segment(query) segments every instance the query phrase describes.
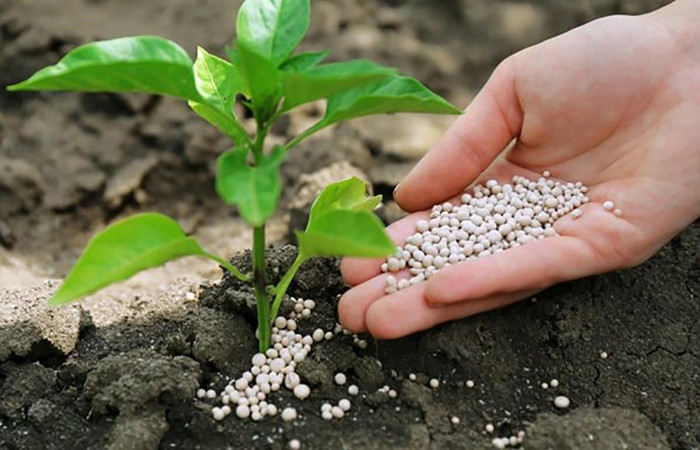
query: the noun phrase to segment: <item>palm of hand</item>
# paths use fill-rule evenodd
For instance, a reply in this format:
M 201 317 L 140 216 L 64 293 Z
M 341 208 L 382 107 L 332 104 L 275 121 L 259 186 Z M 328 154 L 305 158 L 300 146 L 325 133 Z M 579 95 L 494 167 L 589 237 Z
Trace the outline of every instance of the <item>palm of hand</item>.
M 581 219 L 562 218 L 554 225 L 560 237 L 542 240 L 507 252 L 445 268 L 427 283 L 384 297 L 384 276 L 379 273 L 377 261 L 344 260 L 343 275 L 354 287 L 341 299 L 340 316 L 346 326 L 355 330 L 368 330 L 379 337 L 398 337 L 439 323 L 508 304 L 554 283 L 641 263 L 700 214 L 697 194 L 700 190 L 698 146 L 700 139 L 700 60 L 689 61 L 667 30 L 647 18 L 616 17 L 600 20 L 515 55 L 501 65 L 464 115 L 404 181 L 396 199 L 408 211 L 417 211 L 456 195 L 475 180 L 496 179 L 504 181 L 517 174 L 533 178 L 546 169 L 559 179 L 585 182 L 590 188 L 591 204 L 584 205 Z M 414 230 L 415 222 L 427 214 L 420 211 L 392 225 L 389 231 L 399 244 Z M 612 200 L 624 213 L 619 218 L 601 208 L 604 200 Z M 516 144 L 492 163 L 504 146 L 516 135 Z

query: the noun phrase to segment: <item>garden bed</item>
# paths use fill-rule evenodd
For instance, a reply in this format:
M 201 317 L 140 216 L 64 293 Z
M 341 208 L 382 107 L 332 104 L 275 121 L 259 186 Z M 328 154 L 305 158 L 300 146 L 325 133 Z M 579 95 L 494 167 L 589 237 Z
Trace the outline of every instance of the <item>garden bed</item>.
M 370 341 L 365 350 L 354 344 L 351 336 L 342 333 L 315 345 L 310 357 L 298 366 L 297 372 L 312 388 L 311 396 L 302 402 L 284 389 L 270 396 L 279 407 L 295 406 L 300 418 L 284 423 L 279 416 L 256 422 L 229 417 L 218 423 L 211 417 L 212 402 L 195 398 L 198 387 L 220 389 L 247 369 L 257 345 L 252 336 L 255 324 L 252 292 L 232 277 L 202 292 L 198 302 L 184 302 L 179 311 L 97 328 L 84 316 L 76 348 L 66 355 L 40 339 L 25 356 L 10 355 L 0 365 L 3 383 L 0 445 L 7 449 L 134 448 L 286 448 L 288 440 L 299 439 L 304 448 L 485 448 L 494 437 L 508 437 L 525 430 L 524 448 L 620 448 L 688 448 L 698 444 L 698 328 L 698 303 L 692 300 L 699 290 L 697 251 L 700 241 L 700 227 L 693 225 L 643 266 L 557 286 L 528 301 L 396 341 Z M 312 317 L 298 321 L 302 335 L 319 328 L 334 330 L 336 298 L 344 289 L 334 260 L 319 260 L 304 266 L 290 293 L 317 301 Z M 353 406 L 343 419 L 327 422 L 320 418 L 320 404 L 349 397 Z M 292 262 L 293 246 L 270 250 L 269 273 L 276 273 Z M 343 372 L 361 393 L 354 397 L 332 380 L 335 372 Z M 553 397 L 565 394 L 571 401 L 569 409 L 555 409 Z M 378 390 L 386 385 L 397 392 L 395 399 Z M 557 378 L 557 388 L 540 386 Z M 441 382 L 436 389 L 429 385 L 432 378 Z M 484 430 L 488 423 L 496 428 L 492 434 Z

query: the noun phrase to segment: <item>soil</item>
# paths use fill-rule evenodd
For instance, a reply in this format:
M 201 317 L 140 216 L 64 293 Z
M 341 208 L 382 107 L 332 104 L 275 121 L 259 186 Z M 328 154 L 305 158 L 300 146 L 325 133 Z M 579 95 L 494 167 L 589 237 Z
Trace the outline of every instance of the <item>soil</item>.
M 319 344 L 297 372 L 313 387 L 311 397 L 302 403 L 285 391 L 275 397 L 277 406 L 294 405 L 301 414 L 296 424 L 283 423 L 279 417 L 257 423 L 230 418 L 220 423 L 213 421 L 207 404 L 194 398 L 199 386 L 219 388 L 246 368 L 255 348 L 251 290 L 226 277 L 218 284 L 219 270 L 208 263 L 187 259 L 147 273 L 58 315 L 41 306 L 56 284 L 43 279 L 63 277 L 91 234 L 110 221 L 143 210 L 165 211 L 217 253 L 232 254 L 247 247 L 251 236 L 233 211 L 222 209 L 213 189 L 213 160 L 228 144 L 176 101 L 136 95 L 13 94 L 0 90 L 0 373 L 0 449 L 287 448 L 287 441 L 297 437 L 305 448 L 431 449 L 488 448 L 492 438 L 526 432 L 523 448 L 700 448 L 700 326 L 696 320 L 700 312 L 700 223 L 693 224 L 646 263 L 636 268 L 560 285 L 509 308 L 448 324 L 404 339 L 371 343 L 360 350 L 346 334 Z M 333 61 L 359 56 L 392 65 L 422 81 L 458 105 L 466 105 L 497 63 L 514 51 L 606 14 L 647 12 L 665 2 L 656 0 L 526 1 L 314 0 L 312 28 L 304 49 L 330 48 Z M 152 0 L 32 2 L 0 1 L 0 85 L 19 81 L 81 42 L 135 34 L 157 34 L 176 40 L 192 53 L 198 43 L 217 53 L 231 37 L 238 0 Z M 341 162 L 366 174 L 376 192 L 387 194 L 448 124 L 450 120 L 404 116 L 354 122 L 331 130 L 297 148 L 284 167 L 284 205 L 309 183 L 305 176 Z M 318 307 L 300 329 L 332 329 L 336 321 L 335 302 L 344 289 L 334 260 L 319 260 L 306 265 L 289 293 L 316 301 Z M 304 213 L 285 209 L 270 225 L 270 274 L 279 274 L 294 256 L 294 247 L 283 247 L 289 236 L 289 219 Z M 330 378 L 341 369 L 361 389 L 348 416 L 341 421 L 323 422 L 318 415 L 321 402 L 348 396 Z M 273 139 L 284 140 L 321 112 L 314 105 L 274 129 Z M 573 405 L 560 411 L 551 404 L 555 395 L 568 395 Z M 399 391 L 396 400 L 376 391 L 386 384 Z M 390 202 L 382 215 L 389 220 L 400 214 Z M 558 378 L 560 387 L 544 389 L 539 384 Z M 426 385 L 433 376 L 442 382 L 436 390 Z M 184 292 L 196 292 L 199 301 L 187 301 Z M 487 422 L 496 426 L 493 434 L 482 432 Z

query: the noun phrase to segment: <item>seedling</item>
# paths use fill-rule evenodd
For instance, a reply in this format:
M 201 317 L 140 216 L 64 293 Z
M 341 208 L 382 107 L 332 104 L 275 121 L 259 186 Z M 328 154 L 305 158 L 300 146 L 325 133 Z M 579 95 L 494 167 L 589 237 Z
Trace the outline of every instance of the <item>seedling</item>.
M 55 65 L 42 69 L 23 82 L 10 86 L 8 90 L 68 90 L 88 92 L 138 92 L 173 96 L 187 101 L 191 109 L 233 141 L 233 147 L 218 158 L 216 168 L 216 191 L 225 204 L 236 206 L 240 215 L 253 227 L 253 273 L 245 275 L 224 259 L 203 249 L 194 238 L 187 236 L 173 219 L 158 213 L 142 213 L 112 224 L 93 237 L 61 286 L 49 301 L 49 305 L 61 305 L 78 299 L 144 270 L 184 256 L 199 255 L 215 261 L 241 280 L 253 282 L 256 300 L 260 351 L 270 346 L 271 320 L 275 318 L 284 295 L 301 264 L 310 258 L 318 256 L 382 257 L 394 252 L 395 248 L 379 220 L 372 212 L 381 201 L 381 196 L 367 197 L 365 184 L 356 177 L 328 185 L 313 203 L 306 230 L 296 232 L 299 255 L 277 286 L 268 286 L 265 270 L 265 222 L 274 214 L 281 192 L 280 167 L 287 152 L 309 136 L 333 124 L 367 115 L 402 112 L 458 114 L 459 110 L 412 78 L 399 75 L 396 70 L 365 60 L 321 64 L 329 52 L 293 53 L 308 29 L 310 18 L 310 0 L 246 0 L 238 11 L 236 40 L 228 52 L 228 60 L 215 56 L 199 46 L 194 64 L 184 49 L 172 41 L 153 36 L 130 37 L 90 43 L 72 50 Z M 282 116 L 298 106 L 321 99 L 327 100 L 325 114 L 319 121 L 284 145 L 268 148 L 265 143 L 270 127 Z M 253 114 L 257 131 L 251 137 L 236 116 L 234 106 L 238 101 Z

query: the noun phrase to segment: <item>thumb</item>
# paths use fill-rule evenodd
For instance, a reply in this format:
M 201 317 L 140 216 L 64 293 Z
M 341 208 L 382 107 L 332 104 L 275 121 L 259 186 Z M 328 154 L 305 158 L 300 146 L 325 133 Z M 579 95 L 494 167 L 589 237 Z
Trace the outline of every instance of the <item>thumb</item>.
M 496 69 L 484 87 L 464 112 L 425 156 L 419 162 L 394 192 L 394 198 L 404 210 L 412 212 L 424 209 L 460 193 L 478 177 L 519 133 L 521 128 L 523 115 L 516 92 L 514 59 L 511 57 L 502 62 Z

